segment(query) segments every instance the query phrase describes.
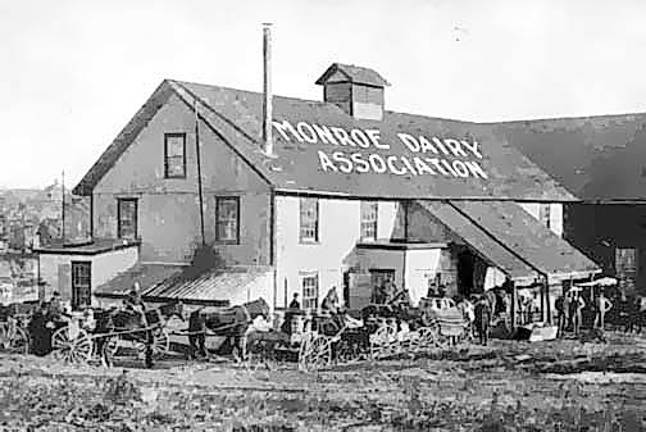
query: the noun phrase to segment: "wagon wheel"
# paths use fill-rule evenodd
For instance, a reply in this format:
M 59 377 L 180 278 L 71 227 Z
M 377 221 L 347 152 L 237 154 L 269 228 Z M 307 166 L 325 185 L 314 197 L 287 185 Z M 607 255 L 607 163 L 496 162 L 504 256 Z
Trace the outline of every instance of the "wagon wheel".
M 415 350 L 417 344 L 419 339 L 419 335 L 418 331 L 414 330 L 409 330 L 402 333 L 397 333 L 397 343 L 398 341 L 397 349 L 397 353 L 401 354 L 404 353 L 409 354 Z
M 435 329 L 430 327 L 423 327 L 418 330 L 419 337 L 419 341 L 417 347 L 419 351 L 424 351 L 438 347 L 438 336 L 439 332 Z
M 382 325 L 370 338 L 370 349 L 372 358 L 379 358 L 391 355 L 398 349 L 398 342 L 396 338 L 395 329 L 389 325 Z
M 411 331 L 408 336 L 406 343 L 407 350 L 412 353 L 416 353 L 421 351 L 421 340 L 420 329 L 416 329 L 418 330 Z
M 299 355 L 299 368 L 302 370 L 315 370 L 326 366 L 331 363 L 331 346 L 327 337 L 323 335 L 318 335 L 305 338 L 304 339 L 301 344 Z
M 154 358 L 159 358 L 169 353 L 170 347 L 170 337 L 168 333 L 165 329 L 160 329 L 154 333 L 153 337 L 152 350 Z M 138 342 L 136 345 L 138 356 L 142 358 L 145 356 L 146 344 L 143 342 Z
M 71 334 L 69 327 L 62 327 L 54 332 L 52 339 L 52 354 L 56 359 L 71 363 L 86 363 L 90 359 L 93 347 L 93 343 L 90 337 L 84 329 L 77 329 L 75 335 Z
M 29 337 L 25 330 L 15 325 L 11 325 L 7 323 L 0 323 L 0 350 L 10 353 L 17 354 L 27 354 L 29 349 Z

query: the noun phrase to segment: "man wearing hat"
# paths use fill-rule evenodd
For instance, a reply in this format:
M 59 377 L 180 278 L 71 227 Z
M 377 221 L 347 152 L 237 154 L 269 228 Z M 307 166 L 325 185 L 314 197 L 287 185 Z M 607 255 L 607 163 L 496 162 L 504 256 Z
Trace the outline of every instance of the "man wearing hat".
M 138 282 L 135 282 L 133 287 L 127 295 L 124 300 L 124 304 L 125 310 L 133 313 L 139 316 L 142 323 L 145 327 L 147 324 L 145 314 L 146 308 L 145 304 L 141 298 L 140 293 L 140 287 Z

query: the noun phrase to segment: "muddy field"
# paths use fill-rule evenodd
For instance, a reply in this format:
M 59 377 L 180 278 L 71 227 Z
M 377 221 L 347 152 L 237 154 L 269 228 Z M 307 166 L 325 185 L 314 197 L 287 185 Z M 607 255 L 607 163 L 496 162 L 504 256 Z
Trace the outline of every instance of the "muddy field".
M 0 355 L 0 431 L 163 431 L 180 430 L 203 431 L 383 431 L 387 430 L 512 431 L 646 431 L 646 340 L 612 334 L 607 345 L 566 341 L 536 343 L 496 341 L 488 347 L 469 346 L 450 352 L 437 352 L 415 358 L 403 358 L 334 368 L 316 373 L 303 373 L 288 365 L 273 365 L 272 369 L 252 368 L 223 363 L 189 363 L 179 360 L 162 361 L 152 370 L 133 368 L 72 367 L 57 363 L 47 358 Z

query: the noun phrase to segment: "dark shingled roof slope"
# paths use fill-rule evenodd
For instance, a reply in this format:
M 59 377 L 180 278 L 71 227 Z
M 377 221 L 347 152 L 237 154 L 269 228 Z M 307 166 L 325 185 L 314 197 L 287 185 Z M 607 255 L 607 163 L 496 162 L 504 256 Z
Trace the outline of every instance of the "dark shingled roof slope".
M 607 116 L 520 121 L 489 125 L 500 141 L 513 145 L 578 198 L 589 201 L 602 200 L 646 200 L 646 113 Z
M 386 111 L 382 121 L 355 119 L 333 104 L 278 96 L 273 97 L 274 121 L 288 120 L 294 126 L 299 122 L 351 129 L 380 129 L 381 143 L 389 143 L 391 148 L 387 150 L 373 148 L 349 148 L 320 143 L 310 144 L 285 139 L 275 130 L 274 139 L 275 159 L 263 155 L 260 139 L 262 127 L 262 94 L 229 88 L 165 80 L 152 97 L 86 175 L 77 188 L 78 192 L 89 193 L 134 138 L 136 130 L 143 128 L 170 89 L 182 99 L 191 110 L 197 97 L 200 114 L 211 130 L 218 135 L 252 169 L 278 192 L 289 193 L 313 193 L 324 195 L 388 199 L 421 198 L 522 200 L 533 201 L 575 201 L 575 198 L 505 140 L 493 136 L 491 128 L 471 123 Z M 385 157 L 389 155 L 412 157 L 417 155 L 406 148 L 397 135 L 400 131 L 416 136 L 462 139 L 478 142 L 483 159 L 475 159 L 488 175 L 487 179 L 472 176 L 465 178 L 446 177 L 441 175 L 397 175 L 388 173 L 380 174 L 373 172 L 361 173 L 325 172 L 319 165 L 318 150 L 331 154 L 338 150 L 363 153 L 364 159 L 370 152 Z
M 338 72 L 346 78 L 342 81 L 334 81 L 337 82 L 341 82 L 345 81 L 354 83 L 363 84 L 379 87 L 389 86 L 390 84 L 378 73 L 372 69 L 368 68 L 351 65 L 347 65 L 339 63 L 335 63 L 331 65 L 315 83 L 319 85 L 325 84 L 329 78 Z

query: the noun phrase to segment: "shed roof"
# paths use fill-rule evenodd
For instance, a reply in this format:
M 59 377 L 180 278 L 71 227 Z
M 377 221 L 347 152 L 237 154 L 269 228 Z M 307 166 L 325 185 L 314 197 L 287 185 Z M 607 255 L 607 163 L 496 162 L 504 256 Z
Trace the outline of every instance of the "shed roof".
M 288 134 L 284 136 L 274 127 L 275 158 L 268 157 L 263 153 L 260 139 L 262 127 L 262 94 L 229 88 L 166 80 L 76 187 L 75 193 L 88 194 L 118 158 L 167 97 L 169 89 L 180 97 L 191 110 L 197 100 L 201 116 L 211 130 L 222 138 L 229 147 L 253 170 L 279 193 L 311 193 L 326 195 L 373 198 L 462 198 L 539 201 L 575 201 L 575 198 L 511 145 L 494 137 L 490 128 L 471 123 L 386 111 L 382 121 L 355 119 L 333 104 L 278 96 L 273 97 L 274 123 L 286 121 L 295 127 L 301 123 L 342 128 L 345 132 L 374 130 L 380 135 L 379 142 L 387 148 L 334 145 L 318 139 L 316 143 L 300 142 Z M 426 153 L 411 151 L 398 136 L 401 132 L 418 138 L 422 135 L 432 143 L 433 138 L 463 140 L 473 146 L 477 141 L 477 151 L 483 157 L 470 153 L 464 144 L 457 144 L 465 154 L 442 154 L 435 145 L 436 154 L 428 148 Z M 450 164 L 467 162 L 478 164 L 485 173 L 486 179 L 476 175 L 456 177 L 445 168 L 434 168 L 432 173 L 419 169 L 418 162 L 430 167 L 429 162 L 420 162 L 416 159 L 443 161 Z M 399 171 L 379 173 L 374 169 L 361 172 L 371 156 L 386 161 L 391 156 Z M 336 171 L 323 165 L 321 153 L 335 161 Z M 353 162 L 353 169 L 346 173 L 347 163 L 339 158 Z M 364 166 L 350 158 L 363 160 Z
M 180 273 L 175 274 L 156 284 L 143 292 L 143 299 L 148 300 L 160 300 L 167 301 L 178 300 L 189 303 L 194 302 L 213 303 L 220 306 L 227 306 L 233 299 L 237 299 L 240 295 L 246 293 L 245 289 L 252 286 L 268 276 L 266 268 L 229 268 L 211 269 L 198 273 L 189 268 Z
M 334 63 L 314 82 L 319 85 L 327 84 L 332 78 L 336 82 L 341 82 L 346 81 L 361 84 L 365 84 L 378 87 L 382 87 L 390 85 L 381 75 L 374 70 L 369 68 L 343 64 L 339 63 Z
M 420 201 L 420 204 L 437 218 L 442 223 L 461 238 L 474 251 L 481 255 L 488 261 L 500 269 L 512 279 L 526 279 L 533 280 L 539 276 L 536 270 L 506 249 L 484 231 L 478 227 L 466 216 L 461 213 L 454 207 L 447 202 L 439 201 Z
M 451 201 L 449 204 L 471 220 L 489 235 L 502 243 L 513 251 L 526 262 L 553 278 L 581 277 L 601 271 L 598 265 L 552 231 L 536 221 L 533 217 L 516 203 L 495 201 L 489 202 L 463 201 Z
M 578 198 L 589 201 L 600 200 L 617 201 L 646 200 L 646 113 L 633 114 L 507 122 L 488 125 L 500 141 L 513 145 Z
M 135 282 L 139 282 L 141 288 L 144 292 L 151 287 L 180 272 L 187 266 L 168 264 L 156 264 L 138 263 L 122 272 L 107 282 L 98 286 L 95 293 L 98 297 L 120 297 L 126 295 L 132 288 Z

